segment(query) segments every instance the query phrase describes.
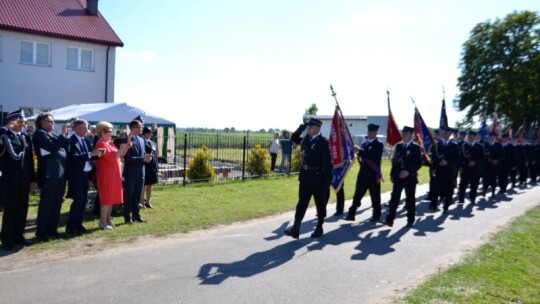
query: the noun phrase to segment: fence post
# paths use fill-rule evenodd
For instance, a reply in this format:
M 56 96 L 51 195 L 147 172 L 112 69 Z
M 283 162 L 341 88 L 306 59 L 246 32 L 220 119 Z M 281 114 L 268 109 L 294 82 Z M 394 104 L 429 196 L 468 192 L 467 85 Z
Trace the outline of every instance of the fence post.
M 186 132 L 184 135 L 184 144 L 183 163 L 183 186 L 187 185 L 186 184 L 187 170 L 187 150 L 188 136 Z
M 246 179 L 245 178 L 245 172 L 246 160 L 247 142 L 247 136 L 244 136 L 243 141 L 243 150 L 242 167 L 242 180 Z

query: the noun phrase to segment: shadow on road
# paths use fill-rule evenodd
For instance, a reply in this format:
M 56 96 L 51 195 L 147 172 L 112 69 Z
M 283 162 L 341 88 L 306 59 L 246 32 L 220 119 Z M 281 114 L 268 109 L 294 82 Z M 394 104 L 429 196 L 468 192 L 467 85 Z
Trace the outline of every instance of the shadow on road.
M 257 252 L 249 256 L 242 260 L 230 263 L 209 263 L 202 265 L 197 276 L 201 280 L 200 285 L 216 285 L 221 283 L 231 277 L 250 277 L 277 267 L 287 262 L 293 258 L 297 250 L 312 242 L 312 238 L 303 238 L 298 240 L 294 240 L 277 246 L 271 249 L 265 251 Z

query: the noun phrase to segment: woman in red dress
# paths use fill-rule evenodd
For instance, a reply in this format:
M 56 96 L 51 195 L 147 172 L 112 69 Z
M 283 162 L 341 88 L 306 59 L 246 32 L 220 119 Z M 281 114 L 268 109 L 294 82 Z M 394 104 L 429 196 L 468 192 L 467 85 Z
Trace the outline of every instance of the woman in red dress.
M 102 149 L 102 156 L 96 162 L 96 176 L 101 209 L 100 213 L 99 228 L 107 230 L 113 230 L 113 225 L 111 219 L 112 206 L 115 204 L 123 204 L 123 198 L 122 175 L 120 160 L 131 146 L 131 138 L 129 135 L 126 143 L 122 144 L 118 149 L 113 143 L 111 139 L 112 135 L 112 125 L 107 122 L 100 122 L 96 127 L 96 134 L 99 138 L 96 144 L 95 148 Z

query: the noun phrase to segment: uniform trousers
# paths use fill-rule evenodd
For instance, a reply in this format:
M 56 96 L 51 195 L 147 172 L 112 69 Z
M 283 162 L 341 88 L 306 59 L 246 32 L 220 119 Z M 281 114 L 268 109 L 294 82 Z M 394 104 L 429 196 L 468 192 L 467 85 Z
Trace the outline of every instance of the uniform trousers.
M 391 194 L 391 198 L 389 204 L 389 212 L 386 218 L 386 222 L 392 225 L 396 216 L 397 208 L 399 204 L 401 198 L 401 194 L 402 190 L 405 190 L 406 199 L 405 201 L 407 213 L 407 222 L 412 224 L 415 220 L 416 204 L 415 206 L 416 200 L 415 193 L 417 181 L 415 176 L 410 176 L 404 179 L 394 178 L 393 182 L 393 189 Z
M 354 214 L 359 206 L 361 205 L 361 200 L 364 196 L 369 189 L 371 201 L 372 207 L 372 218 L 378 220 L 381 215 L 381 193 L 380 183 L 374 178 L 364 178 L 358 177 L 357 179 L 355 193 L 353 197 L 352 205 L 349 210 L 349 213 Z
M 326 216 L 326 202 L 327 204 L 326 196 L 329 189 L 325 189 L 325 187 L 321 185 L 307 185 L 303 183 L 300 183 L 299 188 L 299 199 L 298 203 L 296 207 L 295 220 L 300 221 L 304 218 L 307 209 L 312 195 L 315 201 L 318 219 L 324 219 Z
M 24 230 L 25 230 L 29 199 L 29 188 L 16 188 L 5 186 L 2 190 L 5 195 L 4 206 L 2 220 L 2 226 L 0 236 L 2 243 L 9 246 L 24 240 Z
M 59 179 L 47 179 L 40 182 L 40 193 L 41 193 L 37 216 L 36 233 L 36 237 L 45 237 L 48 235 L 54 236 L 58 234 L 57 230 L 59 222 L 60 212 L 66 185 L 65 179 L 61 178 Z
M 452 198 L 455 186 L 455 179 L 454 168 L 448 165 L 436 170 L 436 176 L 432 177 L 434 181 L 432 185 L 434 188 L 430 189 L 431 201 L 431 207 L 436 208 L 438 204 L 438 197 L 442 197 L 444 200 L 444 210 L 448 209 L 452 202 Z M 431 195 L 432 190 L 434 193 Z
M 463 201 L 465 197 L 465 193 L 468 185 L 470 185 L 470 190 L 469 195 L 470 201 L 474 204 L 476 200 L 480 177 L 479 170 L 476 166 L 470 167 L 468 166 L 463 168 L 461 179 L 459 185 L 459 189 L 458 196 L 460 201 Z

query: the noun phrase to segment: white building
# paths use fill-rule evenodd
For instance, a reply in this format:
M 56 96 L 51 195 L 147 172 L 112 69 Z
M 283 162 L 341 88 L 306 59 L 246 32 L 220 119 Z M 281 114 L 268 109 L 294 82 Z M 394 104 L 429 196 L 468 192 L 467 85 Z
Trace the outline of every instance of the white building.
M 21 108 L 25 109 L 27 117 L 33 115 L 37 109 L 54 109 L 74 104 L 93 103 L 114 103 L 115 48 L 123 46 L 122 42 L 98 10 L 97 0 L 0 0 L 0 104 L 2 112 L 10 112 Z

